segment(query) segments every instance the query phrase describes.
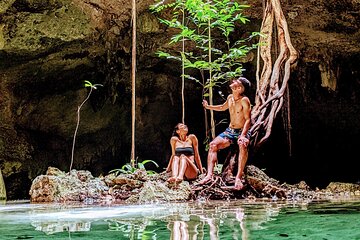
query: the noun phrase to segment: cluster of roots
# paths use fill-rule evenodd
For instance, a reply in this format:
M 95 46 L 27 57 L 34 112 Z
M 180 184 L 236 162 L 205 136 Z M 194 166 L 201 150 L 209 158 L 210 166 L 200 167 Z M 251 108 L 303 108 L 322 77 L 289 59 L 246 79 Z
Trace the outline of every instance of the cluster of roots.
M 280 182 L 267 176 L 262 170 L 252 165 L 248 165 L 245 170 L 245 177 L 243 180 L 244 187 L 240 190 L 238 190 L 233 187 L 233 180 L 231 177 L 224 181 L 223 175 L 214 175 L 213 179 L 207 183 L 199 186 L 195 181 L 191 186 L 193 195 L 192 198 L 198 200 L 216 200 L 239 199 L 254 199 L 263 198 L 277 200 L 292 200 L 317 199 L 322 198 L 321 193 L 316 191 L 311 190 L 309 186 L 307 186 L 305 182 L 301 182 L 298 184 L 292 185 Z

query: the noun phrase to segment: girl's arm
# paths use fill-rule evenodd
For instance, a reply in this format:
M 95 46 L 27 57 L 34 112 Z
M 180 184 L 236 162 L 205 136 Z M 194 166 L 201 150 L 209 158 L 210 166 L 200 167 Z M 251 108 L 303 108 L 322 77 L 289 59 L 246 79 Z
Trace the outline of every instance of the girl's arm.
M 189 137 L 191 139 L 194 151 L 194 155 L 196 163 L 196 164 L 198 167 L 201 174 L 203 174 L 203 169 L 199 153 L 198 146 L 198 141 L 197 137 L 193 134 L 190 134 Z
M 177 137 L 173 136 L 170 140 L 171 150 L 172 148 L 172 154 L 169 161 L 166 171 L 166 172 L 170 172 L 171 171 L 173 159 L 175 155 L 175 146 L 177 139 Z

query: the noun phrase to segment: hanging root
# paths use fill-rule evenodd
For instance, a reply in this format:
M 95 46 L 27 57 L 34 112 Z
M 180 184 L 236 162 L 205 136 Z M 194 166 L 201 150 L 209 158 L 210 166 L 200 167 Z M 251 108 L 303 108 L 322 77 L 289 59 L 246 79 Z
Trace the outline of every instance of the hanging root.
M 262 25 L 260 30 L 261 34 L 258 52 L 258 62 L 256 74 L 257 84 L 257 90 L 255 100 L 255 105 L 252 111 L 252 124 L 251 131 L 253 135 L 253 145 L 257 146 L 264 142 L 270 135 L 272 129 L 273 121 L 283 105 L 284 99 L 284 95 L 290 76 L 290 66 L 296 61 L 298 54 L 291 42 L 287 23 L 280 4 L 280 0 L 265 0 L 264 13 Z M 274 63 L 272 60 L 273 32 L 277 32 L 277 43 L 275 43 L 278 51 L 278 55 Z M 262 68 L 261 75 L 259 76 L 261 64 L 262 62 Z M 260 64 L 260 57 L 262 61 Z

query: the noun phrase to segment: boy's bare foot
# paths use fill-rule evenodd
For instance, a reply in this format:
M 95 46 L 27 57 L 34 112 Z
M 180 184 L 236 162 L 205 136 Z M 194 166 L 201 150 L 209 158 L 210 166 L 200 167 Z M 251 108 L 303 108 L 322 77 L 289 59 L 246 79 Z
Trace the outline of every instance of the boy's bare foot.
M 239 178 L 235 178 L 235 183 L 234 188 L 235 190 L 239 190 L 243 189 L 244 186 L 241 179 Z
M 207 176 L 204 178 L 196 184 L 194 185 L 201 185 L 209 183 L 212 179 L 212 177 L 211 176 Z
M 234 176 L 230 174 L 226 174 L 223 179 L 224 179 L 224 182 L 229 184 L 233 184 L 235 181 L 235 177 Z

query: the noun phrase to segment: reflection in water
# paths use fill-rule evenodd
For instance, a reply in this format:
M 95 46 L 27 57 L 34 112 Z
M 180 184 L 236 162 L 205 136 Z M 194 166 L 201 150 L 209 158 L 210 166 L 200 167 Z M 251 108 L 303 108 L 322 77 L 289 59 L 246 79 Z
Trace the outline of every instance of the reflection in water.
M 91 223 L 89 222 L 69 222 L 65 221 L 51 222 L 39 222 L 35 221 L 30 224 L 34 227 L 35 227 L 35 230 L 44 232 L 48 235 L 56 233 L 65 231 L 70 233 L 71 232 L 81 232 L 90 231 L 91 227 Z
M 248 240 L 248 231 L 245 224 L 245 216 L 244 209 L 240 208 L 239 208 L 235 210 L 236 219 L 238 220 L 239 224 L 242 234 L 241 233 L 242 240 Z M 235 236 L 232 237 L 235 239 L 237 239 L 235 234 Z
M 211 204 L 207 204 L 203 205 L 199 204 L 191 210 L 185 214 L 178 213 L 177 215 L 174 215 L 167 219 L 168 222 L 167 227 L 171 232 L 170 239 L 173 240 L 203 239 L 207 235 L 206 239 L 215 240 L 220 239 L 220 236 L 228 235 L 231 234 L 231 239 L 237 239 L 248 240 L 250 233 L 249 228 L 256 229 L 260 229 L 262 224 L 263 224 L 277 216 L 281 208 L 278 204 L 273 204 L 255 205 L 255 208 L 248 209 L 243 207 L 234 205 L 234 203 L 227 202 L 222 204 L 217 203 Z
M 171 238 L 169 239 L 173 240 L 184 239 L 182 240 L 196 239 L 196 235 L 195 238 L 190 238 L 188 230 L 188 224 L 184 221 L 175 221 L 173 222 L 169 222 L 168 227 L 170 229 L 171 233 Z M 172 224 L 172 228 L 171 226 Z
M 237 239 L 248 240 L 250 235 L 250 229 L 262 229 L 261 225 L 277 216 L 281 208 L 281 205 L 275 204 L 256 204 L 250 208 L 235 202 L 211 202 L 207 203 L 182 203 L 158 205 L 140 206 L 128 206 L 112 207 L 108 209 L 94 208 L 57 209 L 54 213 L 45 213 L 43 208 L 32 210 L 30 215 L 31 223 L 35 230 L 44 232 L 48 235 L 62 232 L 66 232 L 70 233 L 91 231 L 91 223 L 101 221 L 107 224 L 108 231 L 121 233 L 121 235 L 127 239 L 141 239 L 146 238 L 159 239 L 159 231 L 162 231 L 164 236 L 164 230 L 160 223 L 166 226 L 167 230 L 168 238 L 172 240 L 187 240 L 204 239 L 217 240 L 224 234 L 231 235 L 231 239 Z M 67 219 L 67 221 L 53 221 L 58 218 Z M 52 220 L 44 216 L 52 216 Z
M 311 234 L 320 228 L 315 225 L 323 219 L 335 219 L 335 222 L 342 221 L 339 214 L 347 214 L 346 219 L 350 217 L 358 219 L 360 211 L 360 203 L 349 205 L 342 203 L 326 203 L 320 204 L 306 203 L 253 202 L 237 201 L 213 201 L 209 202 L 200 202 L 142 205 L 90 206 L 77 206 L 40 204 L 36 205 L 30 204 L 7 206 L 9 205 L 0 205 L 0 236 L 7 232 L 14 232 L 16 228 L 11 226 L 30 226 L 32 233 L 51 235 L 51 239 L 78 239 L 103 239 L 145 239 L 198 240 L 236 239 L 241 240 L 264 239 L 258 236 L 273 235 L 265 239 L 277 239 L 284 236 L 306 236 L 310 239 L 322 239 L 320 233 L 311 238 Z M 358 238 L 346 238 L 349 239 L 360 239 L 360 232 L 352 233 L 353 228 L 347 227 L 350 234 L 357 234 Z M 299 235 L 299 228 L 314 229 Z M 17 235 L 13 236 L 8 233 L 9 237 L 3 239 L 16 239 Z M 289 222 L 296 225 L 296 229 L 288 226 Z M 327 226 L 328 221 L 319 226 Z M 331 225 L 328 230 L 335 231 Z M 46 239 L 39 235 L 38 239 Z M 335 233 L 344 235 L 344 232 Z M 343 226 L 340 231 L 344 231 Z M 310 221 L 311 225 L 307 225 Z
M 149 236 L 154 235 L 154 232 L 147 230 L 148 225 L 149 226 L 154 225 L 154 221 L 150 219 L 131 219 L 127 220 L 113 219 L 105 220 L 108 224 L 108 229 L 109 231 L 118 232 L 122 234 L 120 235 L 127 238 L 125 239 L 143 239 L 142 235 L 143 236 Z

